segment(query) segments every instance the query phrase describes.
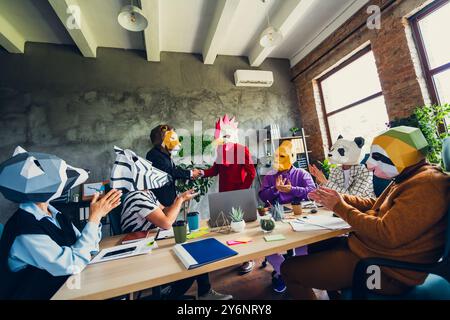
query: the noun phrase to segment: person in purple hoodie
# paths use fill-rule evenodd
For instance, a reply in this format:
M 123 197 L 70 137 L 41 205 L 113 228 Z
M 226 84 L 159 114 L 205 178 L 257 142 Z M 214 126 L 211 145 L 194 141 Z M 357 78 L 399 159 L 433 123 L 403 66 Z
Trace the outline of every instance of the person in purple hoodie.
M 293 166 L 295 160 L 295 156 L 291 141 L 284 141 L 276 151 L 273 166 L 274 170 L 265 177 L 259 192 L 259 197 L 265 204 L 272 205 L 276 203 L 285 204 L 289 204 L 295 201 L 300 201 L 307 200 L 309 193 L 316 189 L 316 186 L 311 175 L 307 171 Z M 274 269 L 272 283 L 274 291 L 281 293 L 286 290 L 286 286 L 280 275 L 280 268 L 285 259 L 280 253 L 266 257 L 267 261 L 272 265 Z M 294 256 L 307 255 L 307 246 L 294 249 Z

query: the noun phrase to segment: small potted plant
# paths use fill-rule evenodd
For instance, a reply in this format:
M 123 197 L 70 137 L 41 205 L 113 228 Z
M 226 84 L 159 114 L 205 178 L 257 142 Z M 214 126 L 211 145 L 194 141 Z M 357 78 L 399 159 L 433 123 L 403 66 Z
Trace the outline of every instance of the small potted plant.
M 268 214 L 260 218 L 260 226 L 264 233 L 268 233 L 272 232 L 275 228 L 276 224 L 275 225 L 275 221 L 271 214 Z
M 290 129 L 290 133 L 291 132 L 293 137 L 297 136 L 297 134 L 300 130 L 299 128 L 295 127 L 294 127 Z
M 230 226 L 233 231 L 237 233 L 243 232 L 245 230 L 246 224 L 244 220 L 244 213 L 242 209 L 240 208 L 232 208 L 232 210 L 229 216 L 230 216 L 231 221 Z
M 257 209 L 260 216 L 262 217 L 264 216 L 269 212 L 269 208 L 268 208 L 263 205 L 259 205 Z
M 303 214 L 302 209 L 302 204 L 300 199 L 295 197 L 291 204 L 293 209 L 294 215 L 301 215 Z

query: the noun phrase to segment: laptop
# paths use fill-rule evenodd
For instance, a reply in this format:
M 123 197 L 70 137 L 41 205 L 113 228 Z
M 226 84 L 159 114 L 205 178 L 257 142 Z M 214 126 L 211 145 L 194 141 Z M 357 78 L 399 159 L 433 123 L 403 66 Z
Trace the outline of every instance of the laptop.
M 251 189 L 247 189 L 245 190 L 240 190 L 228 192 L 214 193 L 208 195 L 209 207 L 210 215 L 209 226 L 213 228 L 224 226 L 224 220 L 219 218 L 221 213 L 222 211 L 228 220 L 230 220 L 229 215 L 233 207 L 234 208 L 241 208 L 244 212 L 244 220 L 247 222 L 252 222 L 257 220 L 257 203 L 255 190 Z

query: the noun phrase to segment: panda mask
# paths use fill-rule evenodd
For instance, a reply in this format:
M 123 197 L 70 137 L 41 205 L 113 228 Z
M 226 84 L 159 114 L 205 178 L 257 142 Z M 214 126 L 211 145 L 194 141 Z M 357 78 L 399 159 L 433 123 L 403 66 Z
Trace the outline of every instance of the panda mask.
M 367 162 L 367 166 L 370 171 L 373 171 L 374 175 L 380 178 L 390 180 L 395 178 L 401 174 L 407 168 L 413 166 L 424 160 L 428 151 L 428 144 L 420 129 L 411 127 L 402 126 L 391 129 L 382 134 L 374 139 L 371 149 L 371 154 Z
M 353 140 L 346 140 L 341 136 L 339 136 L 337 141 L 331 148 L 328 155 L 329 160 L 332 164 L 345 165 L 356 165 L 360 163 L 362 149 L 365 143 L 364 138 L 358 137 Z
M 88 171 L 73 167 L 69 165 L 63 160 L 53 155 L 26 151 L 22 147 L 17 147 L 12 157 L 0 164 L 0 192 L 9 200 L 18 203 L 34 202 L 41 203 L 49 202 L 61 196 L 71 189 L 85 182 L 88 178 Z

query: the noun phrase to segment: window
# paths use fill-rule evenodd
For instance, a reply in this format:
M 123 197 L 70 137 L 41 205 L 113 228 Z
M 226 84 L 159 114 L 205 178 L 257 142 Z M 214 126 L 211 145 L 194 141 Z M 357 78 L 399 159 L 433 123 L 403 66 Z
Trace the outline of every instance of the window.
M 448 24 L 450 20 L 450 0 L 437 0 L 410 19 L 414 36 L 430 94 L 433 103 L 438 104 L 450 103 L 450 44 L 448 30 Z
M 373 53 L 370 47 L 367 47 L 323 76 L 318 81 L 327 131 L 329 145 L 336 141 L 339 135 L 349 139 L 359 136 L 363 136 L 369 145 L 374 137 L 382 131 L 386 130 L 386 124 L 389 120 Z

